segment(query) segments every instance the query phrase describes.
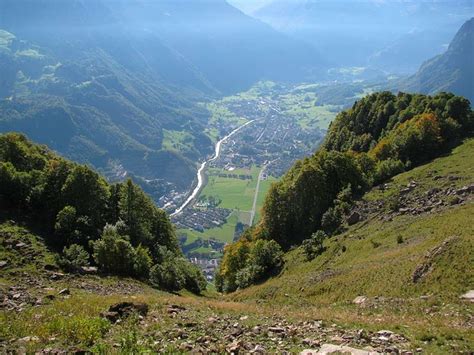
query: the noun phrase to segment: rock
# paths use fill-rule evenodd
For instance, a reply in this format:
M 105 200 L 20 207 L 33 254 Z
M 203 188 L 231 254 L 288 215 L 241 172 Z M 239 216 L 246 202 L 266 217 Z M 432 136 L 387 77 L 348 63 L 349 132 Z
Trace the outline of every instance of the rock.
M 56 298 L 55 295 L 51 294 L 47 295 L 44 297 L 44 298 L 51 301 L 55 299 Z
M 70 290 L 67 288 L 60 290 L 58 294 L 61 295 L 65 295 L 63 296 L 67 295 L 70 295 Z
M 241 319 L 239 320 L 243 321 L 248 319 L 250 317 L 246 316 L 243 316 L 239 318 Z
M 45 269 L 43 270 L 50 271 L 54 271 L 58 270 L 58 267 L 55 265 L 49 264 L 45 264 L 43 268 Z
M 367 301 L 367 297 L 365 296 L 358 296 L 351 302 L 358 305 L 363 304 Z
M 81 269 L 82 273 L 90 275 L 96 274 L 98 273 L 98 269 L 97 267 L 89 266 L 82 266 Z
M 109 307 L 109 312 L 117 312 L 120 316 L 121 317 L 126 317 L 135 312 L 139 314 L 139 315 L 146 316 L 149 308 L 147 304 L 143 303 L 124 302 L 120 302 Z
M 250 351 L 253 353 L 264 354 L 266 353 L 266 351 L 264 347 L 260 345 L 256 345 L 254 349 Z
M 120 316 L 118 312 L 114 312 L 104 311 L 106 312 L 101 312 L 100 315 L 101 317 L 106 319 L 110 321 L 112 323 L 116 323 L 120 318 Z
M 16 244 L 15 247 L 15 248 L 19 249 L 23 248 L 27 246 L 28 245 L 23 242 L 20 242 Z
M 261 328 L 259 326 L 255 326 L 252 328 L 252 332 L 255 334 L 259 334 L 261 332 Z
M 361 218 L 361 216 L 357 211 L 353 211 L 346 220 L 349 225 L 353 225 L 359 222 Z
M 395 333 L 389 330 L 381 330 L 376 333 L 380 336 L 386 336 L 388 337 L 394 334 Z
M 285 333 L 285 328 L 279 327 L 269 327 L 268 330 L 269 332 L 281 334 L 281 333 Z
M 39 337 L 35 336 L 26 336 L 26 337 L 18 339 L 19 342 L 38 342 L 40 340 Z
M 8 266 L 8 262 L 6 261 L 0 261 L 0 268 L 4 268 L 7 264 Z
M 364 355 L 372 355 L 379 354 L 378 352 L 374 352 L 365 350 L 358 349 L 346 346 L 329 344 L 323 344 L 319 350 L 314 350 L 308 349 L 304 350 L 299 354 L 304 355 L 318 355 L 341 354 Z
M 65 277 L 65 274 L 57 272 L 55 272 L 50 276 L 50 280 L 59 280 Z
M 318 347 L 320 346 L 320 342 L 319 341 L 307 338 L 302 341 L 302 344 L 311 347 Z
M 171 305 L 169 305 L 167 311 L 169 314 L 173 314 L 178 313 L 187 309 L 185 307 L 173 304 Z
M 465 194 L 470 193 L 471 189 L 471 187 L 469 186 L 463 186 L 463 187 L 457 190 L 456 193 L 456 194 L 461 195 Z
M 230 354 L 235 354 L 239 353 L 239 351 L 244 350 L 243 343 L 241 340 L 237 340 L 233 342 L 226 348 L 227 352 L 232 353 Z
M 469 291 L 459 297 L 462 299 L 465 300 L 472 302 L 474 302 L 474 290 L 471 290 Z

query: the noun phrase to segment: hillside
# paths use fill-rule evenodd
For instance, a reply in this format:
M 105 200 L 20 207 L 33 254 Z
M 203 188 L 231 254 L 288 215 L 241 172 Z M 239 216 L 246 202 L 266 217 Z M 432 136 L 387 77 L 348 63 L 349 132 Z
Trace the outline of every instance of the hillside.
M 402 83 L 401 87 L 406 90 L 425 93 L 433 93 L 445 91 L 449 91 L 465 97 L 474 103 L 474 67 L 472 63 L 474 59 L 474 18 L 472 18 L 463 24 L 451 42 L 446 52 L 427 61 L 422 65 L 416 74 L 412 76 Z
M 0 223 L 0 259 L 1 263 L 0 294 L 4 300 L 0 310 L 0 350 L 5 351 L 91 351 L 95 353 L 121 351 L 129 353 L 149 351 L 168 352 L 250 352 L 263 353 L 289 351 L 296 353 L 306 349 L 329 349 L 328 343 L 375 351 L 406 351 L 428 353 L 448 353 L 470 351 L 474 343 L 472 336 L 472 305 L 458 297 L 472 287 L 472 229 L 470 221 L 474 208 L 474 194 L 462 187 L 474 185 L 474 173 L 471 156 L 474 152 L 474 139 L 468 139 L 449 154 L 405 173 L 396 176 L 381 189 L 375 188 L 367 193 L 354 208 L 364 217 L 351 227 L 345 224 L 343 233 L 325 242 L 326 251 L 312 261 L 306 261 L 302 247 L 291 251 L 285 257 L 285 268 L 280 275 L 258 286 L 254 286 L 222 298 L 210 290 L 200 299 L 185 292 L 175 295 L 162 292 L 129 278 L 66 274 L 54 268 L 54 256 L 44 245 L 44 240 L 26 228 L 11 222 Z M 121 316 L 119 322 L 107 320 L 108 308 L 121 302 L 130 302 L 134 305 L 147 304 L 146 312 Z M 395 211 L 391 200 L 400 193 L 403 206 Z M 432 204 L 433 209 L 420 212 L 420 205 L 426 207 Z M 352 302 L 356 296 L 361 296 L 357 304 Z
M 56 155 L 44 146 L 34 144 L 21 134 L 11 133 L 0 136 L 0 220 L 20 224 L 43 237 L 42 250 L 46 249 L 55 254 L 53 269 L 59 267 L 72 274 L 83 274 L 93 270 L 105 275 L 127 276 L 148 282 L 158 288 L 172 291 L 185 288 L 199 294 L 206 286 L 206 281 L 200 270 L 185 260 L 179 247 L 174 228 L 165 212 L 157 208 L 151 199 L 129 179 L 125 182 L 111 185 L 101 176 L 86 166 L 78 165 Z M 23 241 L 14 240 L 9 242 L 7 232 L 1 242 L 20 250 L 20 255 L 28 249 Z M 15 253 L 8 255 L 8 249 L 2 267 L 16 265 Z M 20 265 L 30 261 L 20 259 Z M 30 240 L 28 244 L 39 244 Z
M 340 320 L 401 332 L 424 347 L 428 353 L 460 351 L 470 351 L 474 343 L 472 335 L 472 306 L 459 298 L 473 287 L 473 235 L 474 231 L 471 221 L 474 210 L 474 170 L 473 166 L 474 140 L 468 139 L 449 154 L 405 173 L 396 176 L 388 182 L 369 191 L 357 203 L 353 211 L 361 215 L 360 221 L 351 225 L 344 224 L 343 232 L 325 241 L 323 253 L 311 261 L 307 261 L 302 246 L 285 255 L 285 267 L 281 274 L 260 285 L 243 290 L 229 296 L 231 300 L 242 302 L 256 301 L 263 304 L 300 309 L 314 309 L 316 316 L 325 317 L 330 315 Z

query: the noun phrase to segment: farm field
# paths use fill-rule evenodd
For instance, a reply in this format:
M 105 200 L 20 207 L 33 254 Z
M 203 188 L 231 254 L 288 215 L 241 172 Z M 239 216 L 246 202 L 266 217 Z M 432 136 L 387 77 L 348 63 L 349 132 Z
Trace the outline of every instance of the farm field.
M 232 171 L 211 168 L 208 172 L 208 183 L 201 193 L 201 196 L 212 196 L 221 200 L 219 207 L 243 211 L 249 211 L 252 209 L 252 205 L 259 173 L 261 169 L 258 167 L 254 166 L 250 169 L 236 169 Z M 252 179 L 245 179 L 233 178 L 218 176 L 223 174 L 230 175 L 248 175 L 252 176 Z

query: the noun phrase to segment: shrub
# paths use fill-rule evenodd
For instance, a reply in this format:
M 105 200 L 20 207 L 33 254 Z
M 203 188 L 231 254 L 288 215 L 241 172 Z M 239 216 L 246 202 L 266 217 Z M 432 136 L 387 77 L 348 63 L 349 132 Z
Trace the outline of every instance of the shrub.
M 138 278 L 144 279 L 148 279 L 150 271 L 152 264 L 152 259 L 148 248 L 139 245 L 135 250 L 135 255 L 133 267 L 134 273 Z
M 190 263 L 183 259 L 179 259 L 182 263 L 182 269 L 184 270 L 185 282 L 184 287 L 188 290 L 196 294 L 202 293 L 207 287 L 207 281 L 204 275 L 199 267 Z
M 122 236 L 117 232 L 117 227 L 110 225 L 105 225 L 101 239 L 98 240 L 92 243 L 94 252 L 93 255 L 95 261 L 101 270 L 107 273 L 122 275 L 133 275 L 134 271 L 135 253 L 134 249 L 126 237 Z
M 184 287 L 186 280 L 185 275 L 183 271 L 175 261 L 167 259 L 163 262 L 152 267 L 150 271 L 150 281 L 152 285 L 160 289 L 170 291 L 178 291 Z
M 378 183 L 387 180 L 387 179 L 404 171 L 405 167 L 401 160 L 396 160 L 391 158 L 383 161 L 380 161 L 377 165 L 374 179 L 375 183 Z
M 57 262 L 60 267 L 65 270 L 69 272 L 79 272 L 83 266 L 89 266 L 89 254 L 81 245 L 73 244 L 68 247 L 65 247 L 61 256 L 57 258 Z
M 397 238 L 397 242 L 398 244 L 402 244 L 404 241 L 403 237 L 400 235 L 398 235 Z
M 342 214 L 341 214 L 339 209 L 331 207 L 323 214 L 321 221 L 321 225 L 325 232 L 331 234 L 335 232 L 339 227 L 342 223 Z
M 307 260 L 309 261 L 313 260 L 316 256 L 320 255 L 324 250 L 323 246 L 323 242 L 324 240 L 327 236 L 325 232 L 319 230 L 315 233 L 308 239 L 304 241 L 303 242 L 302 247 L 303 245 L 303 250 Z

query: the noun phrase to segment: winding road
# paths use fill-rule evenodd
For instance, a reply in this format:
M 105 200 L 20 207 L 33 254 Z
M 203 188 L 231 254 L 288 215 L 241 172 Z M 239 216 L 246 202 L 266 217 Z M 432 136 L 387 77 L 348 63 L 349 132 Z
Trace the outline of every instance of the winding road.
M 221 146 L 224 142 L 235 134 L 243 128 L 256 120 L 251 120 L 240 126 L 235 129 L 216 143 L 214 156 L 208 160 L 203 162 L 198 170 L 197 175 L 198 183 L 197 185 L 191 194 L 180 207 L 175 210 L 171 215 L 172 216 L 176 215 L 180 213 L 196 198 L 200 191 L 203 186 L 204 180 L 204 175 L 207 164 L 215 160 L 219 157 L 221 150 Z

